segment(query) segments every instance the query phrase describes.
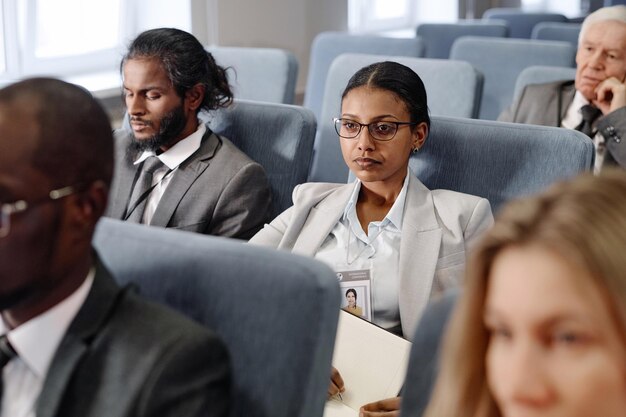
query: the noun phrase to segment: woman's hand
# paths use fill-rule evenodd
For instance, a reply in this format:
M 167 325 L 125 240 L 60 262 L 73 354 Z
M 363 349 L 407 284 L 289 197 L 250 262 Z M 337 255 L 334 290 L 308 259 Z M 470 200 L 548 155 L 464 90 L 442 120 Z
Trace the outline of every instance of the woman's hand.
M 399 417 L 399 412 L 401 400 L 401 397 L 394 397 L 367 404 L 360 408 L 359 417 Z
M 328 390 L 328 397 L 332 397 L 340 393 L 345 391 L 344 382 L 338 370 L 334 367 L 332 367 L 331 374 L 331 379 L 330 384 Z

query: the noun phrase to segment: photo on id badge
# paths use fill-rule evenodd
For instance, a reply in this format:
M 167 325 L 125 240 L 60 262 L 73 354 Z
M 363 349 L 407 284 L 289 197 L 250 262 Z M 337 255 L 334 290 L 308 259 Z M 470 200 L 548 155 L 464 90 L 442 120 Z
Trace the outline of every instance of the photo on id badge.
M 364 269 L 362 270 L 343 270 L 336 273 L 340 285 L 342 296 L 341 308 L 346 311 L 369 321 L 372 321 L 371 312 L 370 269 Z

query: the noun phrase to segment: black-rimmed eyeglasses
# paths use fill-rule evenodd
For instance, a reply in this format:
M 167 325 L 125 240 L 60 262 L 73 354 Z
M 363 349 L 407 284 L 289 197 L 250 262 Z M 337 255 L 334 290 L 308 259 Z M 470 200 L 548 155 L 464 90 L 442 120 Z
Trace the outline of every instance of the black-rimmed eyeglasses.
M 0 204 L 0 238 L 6 237 L 9 233 L 11 224 L 11 216 L 14 214 L 23 212 L 28 209 L 52 200 L 52 201 L 60 199 L 70 195 L 77 191 L 75 187 L 71 186 L 68 186 L 50 191 L 46 197 L 32 202 L 27 202 L 24 200 L 19 200 L 12 203 L 4 203 Z
M 342 118 L 333 118 L 334 126 L 337 133 L 340 137 L 347 139 L 354 139 L 359 135 L 363 127 L 367 127 L 372 138 L 378 141 L 388 141 L 394 138 L 399 128 L 402 126 L 416 125 L 418 123 L 412 122 L 404 122 L 384 121 L 372 122 L 368 124 L 360 123 L 350 119 Z

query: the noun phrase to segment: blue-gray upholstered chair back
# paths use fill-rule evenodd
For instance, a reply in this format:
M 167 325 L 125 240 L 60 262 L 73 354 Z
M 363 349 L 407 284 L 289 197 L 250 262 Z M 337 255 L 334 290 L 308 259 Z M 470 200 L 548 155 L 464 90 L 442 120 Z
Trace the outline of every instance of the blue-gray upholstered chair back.
M 410 159 L 410 168 L 429 189 L 448 189 L 481 196 L 489 200 L 494 214 L 503 203 L 513 198 L 539 192 L 558 180 L 569 178 L 592 168 L 595 154 L 593 144 L 587 136 L 579 132 L 567 129 L 478 120 L 433 117 L 431 133 L 424 146 Z
M 521 71 L 516 80 L 515 87 L 514 98 L 517 98 L 526 86 L 530 84 L 537 84 L 563 80 L 574 80 L 575 78 L 576 68 L 544 66 L 530 66 Z
M 463 60 L 469 62 L 483 74 L 485 78 L 479 118 L 484 119 L 495 120 L 501 112 L 511 104 L 513 97 L 515 82 L 520 72 L 528 66 L 539 65 L 574 67 L 576 48 L 567 42 L 557 41 L 546 41 L 522 39 L 493 38 L 481 37 L 461 37 L 454 42 L 450 55 L 450 59 Z
M 540 22 L 568 22 L 567 17 L 559 13 L 539 12 L 535 13 L 525 12 L 518 8 L 492 8 L 485 11 L 483 15 L 483 19 L 488 21 L 494 19 L 499 20 L 503 20 L 507 22 L 510 30 L 509 35 L 512 38 L 522 38 L 529 39 L 535 25 Z
M 340 294 L 335 275 L 327 266 L 312 259 L 249 245 L 229 239 L 151 227 L 102 218 L 94 238 L 94 247 L 120 284 L 135 283 L 145 297 L 166 304 L 214 330 L 226 344 L 230 353 L 233 371 L 232 417 L 319 417 L 324 407 L 340 302 Z
M 421 417 L 428 403 L 438 372 L 441 348 L 446 328 L 453 309 L 460 294 L 460 290 L 449 290 L 439 299 L 430 303 L 426 308 L 416 330 L 411 349 L 410 358 L 402 394 L 401 417 Z
M 263 166 L 268 176 L 272 193 L 272 218 L 292 205 L 292 191 L 296 185 L 306 182 L 312 158 L 316 127 L 315 117 L 311 111 L 299 106 L 265 103 L 242 100 L 236 100 L 231 107 L 215 112 L 209 124 L 213 131 L 230 139 L 234 144 L 251 158 Z
M 442 117 L 434 116 L 432 120 L 431 132 L 424 146 L 416 153 L 411 155 L 409 162 L 410 170 L 430 189 L 447 189 L 480 196 L 488 199 L 494 215 L 507 200 L 539 192 L 555 182 L 592 169 L 595 156 L 593 143 L 586 135 L 574 130 L 559 128 L 469 119 Z M 350 180 L 354 178 L 351 173 Z
M 464 20 L 460 20 L 455 23 L 423 23 L 416 27 L 416 35 L 422 39 L 425 45 L 425 57 L 445 59 L 449 58 L 450 52 L 452 45 L 456 39 L 462 36 L 508 37 L 508 24 L 504 21 Z
M 560 22 L 541 22 L 536 24 L 531 33 L 531 39 L 565 41 L 570 43 L 577 48 L 581 25 L 580 23 Z
M 427 91 L 430 114 L 459 117 L 476 117 L 479 109 L 483 82 L 482 74 L 476 71 L 472 65 L 461 61 L 389 56 L 354 54 L 342 54 L 334 60 L 330 68 L 324 92 L 324 98 L 321 117 L 318 121 L 318 128 L 316 138 L 314 156 L 309 181 L 346 182 L 348 175 L 348 169 L 343 160 L 338 137 L 334 129 L 332 118 L 341 116 L 341 95 L 351 76 L 363 67 L 372 63 L 387 60 L 396 61 L 413 69 L 422 79 Z
M 358 53 L 402 56 L 421 57 L 424 53 L 424 44 L 420 38 L 395 38 L 379 36 L 353 35 L 342 32 L 322 32 L 316 36 L 311 47 L 309 67 L 304 102 L 304 106 L 312 110 L 319 119 L 322 108 L 324 89 L 326 82 L 327 73 L 331 64 L 336 57 L 343 53 Z
M 229 68 L 227 72 L 229 81 L 233 89 L 235 98 L 241 99 L 288 104 L 294 104 L 296 82 L 298 71 L 298 63 L 294 54 L 286 50 L 273 48 L 233 47 L 211 46 L 206 49 L 212 53 L 217 63 L 224 67 Z

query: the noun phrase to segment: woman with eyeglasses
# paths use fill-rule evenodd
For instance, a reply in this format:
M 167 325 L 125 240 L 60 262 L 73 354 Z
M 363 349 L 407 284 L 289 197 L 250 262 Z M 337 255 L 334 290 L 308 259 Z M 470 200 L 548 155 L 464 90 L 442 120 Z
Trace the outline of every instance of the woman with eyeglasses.
M 372 322 L 410 340 L 420 316 L 430 297 L 460 282 L 468 244 L 493 223 L 489 202 L 482 198 L 445 190 L 429 190 L 409 170 L 409 157 L 425 144 L 430 125 L 425 88 L 419 76 L 409 68 L 396 62 L 379 62 L 360 69 L 349 81 L 342 95 L 341 117 L 334 120 L 345 162 L 357 180 L 349 184 L 307 183 L 296 187 L 293 194 L 294 204 L 252 238 L 250 242 L 314 257 L 329 264 L 335 271 L 342 273 L 341 287 L 359 281 L 367 283 L 372 310 Z M 400 399 L 394 398 L 363 406 L 363 416 L 375 416 L 384 411 L 396 416 Z M 345 388 L 338 372 L 334 369 L 329 394 L 334 395 Z

